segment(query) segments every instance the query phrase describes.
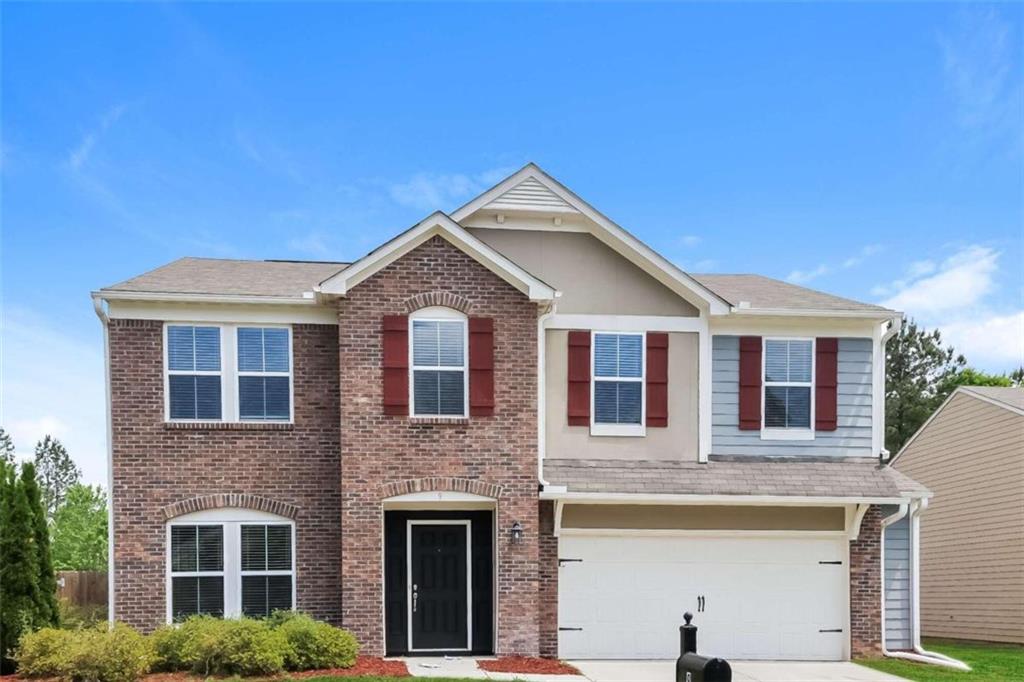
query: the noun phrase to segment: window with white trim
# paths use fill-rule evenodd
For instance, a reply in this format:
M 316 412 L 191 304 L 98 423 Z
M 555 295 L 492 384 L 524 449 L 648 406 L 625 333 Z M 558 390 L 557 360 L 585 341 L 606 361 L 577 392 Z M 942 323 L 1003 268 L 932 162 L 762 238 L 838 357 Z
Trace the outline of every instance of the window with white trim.
M 593 432 L 611 435 L 640 435 L 643 431 L 644 397 L 644 333 L 616 333 L 594 332 L 592 345 L 593 349 L 592 375 L 593 385 L 592 398 Z
M 412 416 L 463 417 L 467 415 L 468 392 L 467 351 L 467 319 L 455 310 L 440 308 L 427 308 L 410 315 L 411 395 Z
M 199 326 L 169 325 L 166 332 L 167 350 L 166 366 L 168 375 L 167 380 L 169 418 L 175 420 L 221 420 L 223 411 L 222 396 L 222 384 L 221 329 L 215 326 Z
M 202 614 L 220 617 L 266 617 L 275 611 L 294 609 L 295 600 L 294 523 L 272 514 L 241 509 L 219 509 L 189 514 L 168 524 L 167 611 L 168 622 L 177 622 L 193 615 Z
M 291 327 L 284 325 L 194 324 L 169 324 L 165 324 L 165 418 L 169 421 L 266 421 L 289 422 L 293 415 L 292 385 L 293 381 L 292 340 Z
M 240 420 L 289 420 L 291 415 L 290 397 L 291 387 L 289 330 L 285 328 L 239 327 L 237 333 L 238 404 Z
M 810 430 L 812 417 L 814 343 L 812 339 L 764 339 L 764 393 L 763 426 L 765 430 L 782 429 Z

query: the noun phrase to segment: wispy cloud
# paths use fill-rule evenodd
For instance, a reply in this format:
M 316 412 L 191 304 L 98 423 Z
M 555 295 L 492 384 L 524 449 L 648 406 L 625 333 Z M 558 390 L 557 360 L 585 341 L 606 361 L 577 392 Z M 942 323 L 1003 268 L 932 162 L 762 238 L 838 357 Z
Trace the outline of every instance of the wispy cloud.
M 124 115 L 127 104 L 117 104 L 106 111 L 101 115 L 97 124 L 85 133 L 79 141 L 68 153 L 66 160 L 68 167 L 75 171 L 81 169 L 88 161 L 101 137 Z
M 997 8 L 992 6 L 968 6 L 956 12 L 953 25 L 937 34 L 937 40 L 942 56 L 944 73 L 958 125 L 978 136 L 989 139 L 1011 135 L 1015 137 L 1018 148 L 1022 139 L 1019 122 L 1024 81 L 1015 62 L 1020 54 L 1019 37 L 1014 35 L 1012 24 L 1004 19 Z
M 237 147 L 248 160 L 255 164 L 272 173 L 285 176 L 293 182 L 300 184 L 304 182 L 304 177 L 292 153 L 273 141 L 268 136 L 255 134 L 237 125 L 234 129 L 234 141 Z
M 970 363 L 988 370 L 1005 371 L 1024 363 L 1024 310 L 1001 307 L 992 300 L 998 292 L 996 281 L 1001 253 L 984 245 L 970 245 L 961 248 L 940 262 L 921 260 L 912 262 L 900 279 L 876 287 L 875 291 L 885 293 L 881 304 L 904 312 L 925 326 L 939 329 L 946 340 L 967 357 Z
M 328 237 L 324 234 L 318 231 L 314 231 L 301 236 L 294 237 L 287 242 L 287 248 L 291 251 L 302 254 L 319 258 L 327 258 L 332 254 L 332 250 L 328 243 Z
M 396 203 L 422 210 L 450 210 L 456 203 L 467 200 L 491 187 L 513 171 L 509 168 L 501 167 L 474 174 L 455 173 L 451 174 L 421 172 L 404 181 L 392 183 L 388 186 L 388 193 Z
M 804 284 L 837 271 L 854 268 L 862 264 L 867 258 L 880 252 L 884 248 L 877 244 L 870 244 L 863 247 L 854 255 L 848 257 L 838 264 L 822 263 L 811 269 L 803 270 L 794 270 L 790 272 L 786 279 L 795 284 Z
M 691 248 L 698 246 L 703 241 L 701 237 L 697 235 L 684 235 L 678 238 L 677 243 L 681 246 Z

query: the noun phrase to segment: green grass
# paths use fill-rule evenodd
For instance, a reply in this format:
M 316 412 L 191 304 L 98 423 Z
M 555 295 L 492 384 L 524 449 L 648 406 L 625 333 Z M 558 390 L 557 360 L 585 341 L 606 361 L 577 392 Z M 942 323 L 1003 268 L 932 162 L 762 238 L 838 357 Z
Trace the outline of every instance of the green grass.
M 856 662 L 862 665 L 918 682 L 990 682 L 1012 680 L 1024 680 L 1024 647 L 1017 645 L 945 640 L 924 640 L 924 649 L 941 653 L 964 662 L 972 668 L 972 672 L 963 672 L 938 666 L 888 658 L 884 659 L 863 659 Z

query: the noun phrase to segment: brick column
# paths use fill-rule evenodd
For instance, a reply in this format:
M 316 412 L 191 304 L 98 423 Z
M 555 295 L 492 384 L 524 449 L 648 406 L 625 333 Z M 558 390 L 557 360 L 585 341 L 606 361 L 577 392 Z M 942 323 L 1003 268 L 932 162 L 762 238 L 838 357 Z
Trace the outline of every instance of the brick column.
M 540 543 L 539 576 L 540 583 L 539 628 L 540 655 L 544 657 L 558 658 L 558 538 L 554 536 L 554 502 L 540 502 Z
M 882 583 L 881 558 L 881 522 L 883 514 L 880 506 L 873 505 L 863 518 L 858 539 L 850 543 L 850 596 L 851 652 L 852 658 L 881 656 L 881 634 L 882 622 L 881 605 Z

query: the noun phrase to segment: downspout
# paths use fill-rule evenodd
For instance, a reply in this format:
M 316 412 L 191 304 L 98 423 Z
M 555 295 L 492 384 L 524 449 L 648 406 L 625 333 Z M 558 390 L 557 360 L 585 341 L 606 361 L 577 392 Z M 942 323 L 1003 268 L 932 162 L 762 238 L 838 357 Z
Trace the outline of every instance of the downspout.
M 881 598 L 881 636 L 882 652 L 884 656 L 953 668 L 959 670 L 970 671 L 970 667 L 961 662 L 941 654 L 924 650 L 920 642 L 919 594 L 918 586 L 919 574 L 919 545 L 918 541 L 919 515 L 927 505 L 927 499 L 919 499 L 901 504 L 896 512 L 881 521 L 880 558 L 882 575 Z M 886 645 L 885 600 L 886 596 L 885 571 L 885 540 L 884 536 L 886 528 L 907 516 L 909 510 L 910 516 L 910 530 L 911 548 L 910 553 L 911 575 L 911 640 L 914 651 L 889 651 Z
M 539 484 L 542 488 L 550 488 L 550 485 L 543 476 L 543 463 L 546 451 L 546 331 L 545 327 L 546 321 L 555 314 L 556 302 L 552 300 L 538 317 L 537 352 L 537 439 L 538 467 L 537 472 Z
M 107 478 L 108 530 L 108 624 L 112 627 L 115 621 L 114 558 L 113 478 L 112 445 L 112 404 L 110 366 L 109 317 L 103 305 L 104 301 L 100 296 L 93 294 L 93 300 L 94 310 L 103 327 L 104 363 L 104 371 L 106 419 Z

